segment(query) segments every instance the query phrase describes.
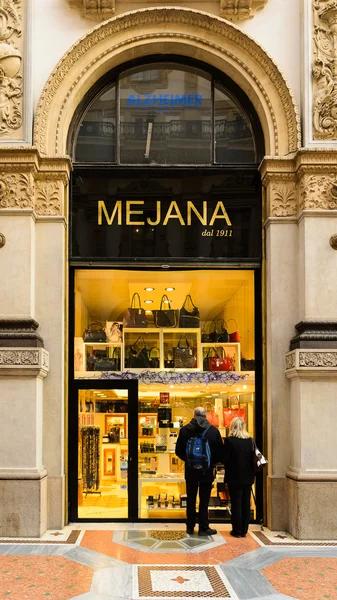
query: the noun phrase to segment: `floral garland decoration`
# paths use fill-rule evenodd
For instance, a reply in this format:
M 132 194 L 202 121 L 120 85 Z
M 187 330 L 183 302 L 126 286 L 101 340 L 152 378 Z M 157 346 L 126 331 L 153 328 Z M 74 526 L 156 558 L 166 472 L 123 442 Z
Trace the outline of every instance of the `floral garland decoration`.
M 219 383 L 231 385 L 247 378 L 249 374 L 239 375 L 238 373 L 225 371 L 221 372 L 187 372 L 165 371 L 158 371 L 144 370 L 140 372 L 126 371 L 120 372 L 108 371 L 102 372 L 100 379 L 109 380 L 133 380 L 138 379 L 140 383 L 150 384 L 154 383 L 166 385 L 169 384 L 176 384 L 201 383 L 205 384 L 214 383 Z

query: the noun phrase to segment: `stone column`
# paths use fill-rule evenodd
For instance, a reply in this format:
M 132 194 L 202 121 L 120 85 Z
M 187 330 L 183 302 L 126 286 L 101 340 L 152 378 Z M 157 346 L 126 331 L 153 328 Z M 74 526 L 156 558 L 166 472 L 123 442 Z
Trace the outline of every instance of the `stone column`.
M 290 343 L 290 351 L 286 356 L 286 374 L 290 382 L 290 409 L 291 431 L 290 460 L 287 472 L 289 513 L 288 530 L 298 539 L 335 539 L 337 535 L 336 507 L 337 501 L 337 440 L 335 430 L 335 423 L 337 419 L 337 317 L 336 308 L 337 286 L 337 256 L 334 246 L 333 237 L 337 232 L 337 151 L 302 150 L 296 158 L 296 173 L 299 197 L 298 217 L 299 225 L 299 272 L 298 287 L 300 319 Z
M 40 536 L 47 528 L 63 526 L 64 519 L 64 390 L 66 290 L 65 197 L 69 171 L 69 161 L 63 158 L 41 159 L 36 149 L 3 148 L 0 159 L 0 269 L 2 276 L 2 296 L 0 320 L 0 375 L 3 434 L 0 443 L 1 466 L 0 471 L 0 536 Z M 49 348 L 52 360 L 49 378 L 45 379 L 49 371 Z
M 265 258 L 264 338 L 264 365 L 265 369 L 264 396 L 264 428 L 266 435 L 263 451 L 268 457 L 269 463 L 266 483 L 267 511 L 267 526 L 273 530 L 287 530 L 287 512 L 285 508 L 285 499 L 287 495 L 287 481 L 285 476 L 290 458 L 290 400 L 289 383 L 284 375 L 284 356 L 289 346 L 289 340 L 293 335 L 295 322 L 298 317 L 298 293 L 297 289 L 298 271 L 298 234 L 296 189 L 295 184 L 294 159 L 268 158 L 262 162 L 261 173 L 264 188 Z

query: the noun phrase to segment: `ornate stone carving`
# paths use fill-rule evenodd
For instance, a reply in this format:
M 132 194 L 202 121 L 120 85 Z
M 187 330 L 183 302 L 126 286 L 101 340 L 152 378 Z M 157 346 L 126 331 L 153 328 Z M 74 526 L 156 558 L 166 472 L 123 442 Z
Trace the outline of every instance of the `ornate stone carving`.
M 337 139 L 337 0 L 313 0 L 314 21 L 313 42 L 313 64 L 314 98 L 313 115 L 314 135 L 315 139 Z
M 337 367 L 337 352 L 309 352 L 299 352 L 299 367 L 323 368 L 330 367 Z
M 38 366 L 39 364 L 39 360 L 40 350 L 11 350 L 7 349 L 5 350 L 0 349 L 0 366 L 2 365 L 6 366 L 11 365 L 25 365 L 25 366 L 29 365 Z
M 42 153 L 64 154 L 68 128 L 69 106 L 75 96 L 81 96 L 81 87 L 95 71 L 96 65 L 111 62 L 112 58 L 117 55 L 119 60 L 125 48 L 143 48 L 148 42 L 159 43 L 162 39 L 169 40 L 170 52 L 174 44 L 189 44 L 207 49 L 207 52 L 222 56 L 223 61 L 229 61 L 237 67 L 263 99 L 269 119 L 274 129 L 270 136 L 271 154 L 295 152 L 300 146 L 300 122 L 294 99 L 287 83 L 274 62 L 249 36 L 224 20 L 200 11 L 183 8 L 162 7 L 143 9 L 116 16 L 90 32 L 70 49 L 58 64 L 44 87 L 35 116 L 34 139 Z M 274 98 L 278 97 L 277 104 L 282 104 L 283 110 L 276 116 L 274 110 Z M 267 81 L 261 81 L 260 75 L 256 75 L 258 65 L 259 74 L 261 69 Z M 73 81 L 72 85 L 65 87 L 65 79 Z M 93 48 L 97 49 L 93 58 Z M 282 136 L 282 149 L 279 143 Z M 114 42 L 118 34 L 118 42 Z
M 34 198 L 34 187 L 32 175 L 25 173 L 9 173 L 0 172 L 0 208 L 27 208 L 33 206 Z
M 286 370 L 289 370 L 294 368 L 296 364 L 296 359 L 295 352 L 291 352 L 286 355 Z
M 35 204 L 36 213 L 40 215 L 56 215 L 61 214 L 62 209 L 61 204 L 63 193 L 58 182 L 54 181 L 37 181 L 36 186 L 36 206 Z
M 17 131 L 16 139 L 21 139 L 22 113 L 22 53 L 23 43 L 21 35 L 22 33 L 22 23 L 24 11 L 23 6 L 23 0 L 1 0 L 0 3 L 0 139 L 12 139 L 14 135 L 13 130 Z
M 256 10 L 261 9 L 265 6 L 268 0 L 220 0 L 220 15 L 225 18 L 229 20 L 236 21 L 248 18 L 252 18 L 255 14 Z
M 114 14 L 115 10 L 115 0 L 68 0 L 71 7 L 78 9 L 83 17 L 96 20 L 102 20 L 110 18 Z
M 270 215 L 276 217 L 291 217 L 296 216 L 297 212 L 296 195 L 295 190 L 294 183 L 287 184 L 273 184 L 271 191 L 271 200 Z
M 336 174 L 326 175 L 317 175 L 303 176 L 300 183 L 300 197 L 299 206 L 300 210 L 337 210 L 337 179 Z

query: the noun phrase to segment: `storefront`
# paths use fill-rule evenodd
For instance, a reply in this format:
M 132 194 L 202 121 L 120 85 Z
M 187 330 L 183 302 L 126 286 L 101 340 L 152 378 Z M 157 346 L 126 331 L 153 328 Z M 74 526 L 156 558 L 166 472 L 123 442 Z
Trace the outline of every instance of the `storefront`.
M 74 158 L 70 204 L 70 253 L 69 490 L 70 520 L 183 520 L 186 512 L 184 465 L 173 452 L 180 427 L 191 419 L 195 406 L 205 405 L 209 419 L 226 437 L 232 416 L 240 415 L 245 419 L 249 432 L 262 442 L 262 395 L 261 292 L 262 204 L 260 176 L 257 169 L 263 151 L 261 128 L 250 101 L 234 83 L 217 71 L 171 56 L 163 63 L 152 57 L 136 65 L 126 65 L 105 76 L 85 97 L 77 113 L 69 139 L 69 149 Z M 211 520 L 229 521 L 229 504 L 223 480 L 223 466 L 219 465 L 209 507 Z M 252 520 L 262 518 L 262 482 L 258 480 L 252 505 Z

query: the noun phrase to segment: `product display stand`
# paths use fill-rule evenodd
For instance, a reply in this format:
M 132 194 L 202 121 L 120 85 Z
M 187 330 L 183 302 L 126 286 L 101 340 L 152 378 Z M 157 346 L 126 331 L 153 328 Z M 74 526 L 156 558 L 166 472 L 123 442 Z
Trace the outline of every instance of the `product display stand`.
M 87 497 L 87 494 L 97 494 L 101 495 L 99 488 L 100 483 L 99 476 L 99 452 L 100 428 L 92 426 L 84 426 L 81 428 L 82 448 L 82 466 L 83 488 L 83 492 Z

